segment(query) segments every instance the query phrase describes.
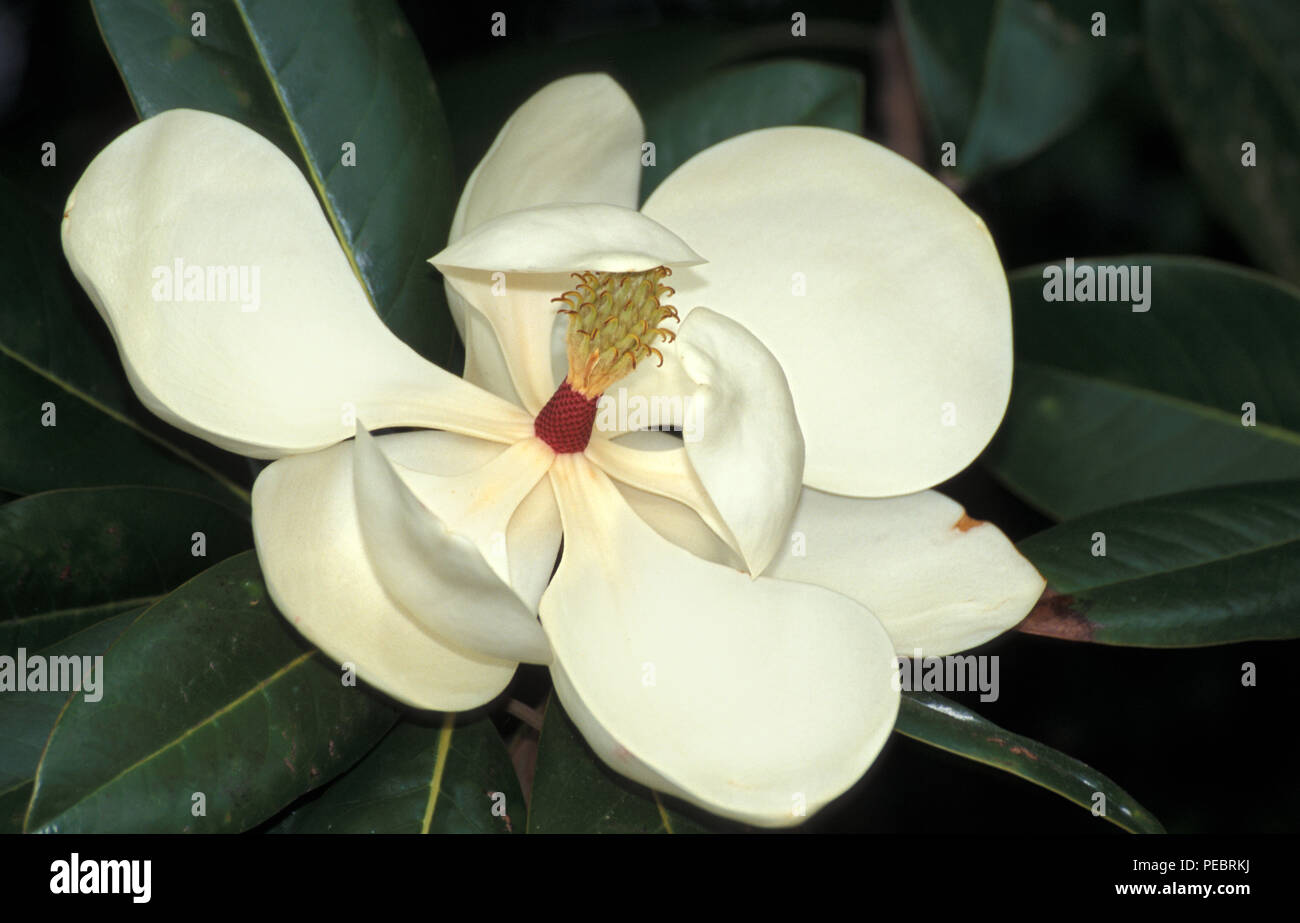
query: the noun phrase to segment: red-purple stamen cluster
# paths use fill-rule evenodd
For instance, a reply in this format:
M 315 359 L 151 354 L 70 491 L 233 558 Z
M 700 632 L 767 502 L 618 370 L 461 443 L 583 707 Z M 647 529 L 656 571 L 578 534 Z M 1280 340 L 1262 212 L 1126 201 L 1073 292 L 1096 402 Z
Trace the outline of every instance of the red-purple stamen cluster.
M 599 396 L 589 399 L 572 389 L 566 378 L 535 419 L 534 433 L 557 454 L 575 453 L 584 451 L 590 440 Z

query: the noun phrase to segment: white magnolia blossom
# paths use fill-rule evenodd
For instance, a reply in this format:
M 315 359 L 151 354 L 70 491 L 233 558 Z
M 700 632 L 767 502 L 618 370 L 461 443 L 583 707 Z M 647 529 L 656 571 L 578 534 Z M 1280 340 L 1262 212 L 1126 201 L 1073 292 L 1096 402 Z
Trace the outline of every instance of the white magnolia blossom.
M 1012 365 L 1008 291 L 995 249 L 981 221 L 941 184 L 886 149 L 848 133 L 802 126 L 754 131 L 711 147 L 672 173 L 638 211 L 643 124 L 632 102 L 606 75 L 580 75 L 547 85 L 513 115 L 467 183 L 446 249 L 436 256 L 468 355 L 463 380 L 420 358 L 381 323 L 305 177 L 270 141 L 213 113 L 173 109 L 133 127 L 95 158 L 70 196 L 62 230 L 66 258 L 112 331 L 134 391 L 157 416 L 224 449 L 275 461 L 258 476 L 252 496 L 256 548 L 273 601 L 304 635 L 375 687 L 414 707 L 452 711 L 484 705 L 505 690 L 519 662 L 548 663 L 560 699 L 598 756 L 621 774 L 725 816 L 769 827 L 799 822 L 855 783 L 879 753 L 896 719 L 895 653 L 943 655 L 983 643 L 1024 618 L 1044 581 L 994 526 L 969 519 L 958 504 L 926 489 L 964 468 L 988 442 L 1007 406 Z M 178 304 L 153 298 L 155 271 L 180 259 L 189 267 L 257 267 L 261 290 L 255 312 L 206 290 Z M 623 417 L 595 399 L 665 399 L 696 414 L 689 437 L 619 431 Z M 374 438 L 367 430 L 416 428 Z

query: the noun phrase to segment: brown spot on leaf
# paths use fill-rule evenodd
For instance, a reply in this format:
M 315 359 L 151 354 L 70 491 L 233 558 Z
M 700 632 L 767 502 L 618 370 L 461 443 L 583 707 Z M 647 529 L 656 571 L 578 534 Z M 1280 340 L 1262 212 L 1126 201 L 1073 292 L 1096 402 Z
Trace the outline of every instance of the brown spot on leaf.
M 1016 628 L 1022 632 L 1072 641 L 1093 641 L 1098 627 L 1096 623 L 1087 619 L 1085 614 L 1087 606 L 1073 596 L 1060 593 L 1048 586 L 1028 616 Z
M 1021 755 L 1033 761 L 1038 761 L 1038 756 L 1032 752 L 1024 748 L 1017 746 L 1012 746 L 1009 751 L 1014 754 Z
M 963 511 L 959 520 L 954 524 L 953 528 L 961 532 L 965 532 L 982 525 L 986 522 L 970 517 Z

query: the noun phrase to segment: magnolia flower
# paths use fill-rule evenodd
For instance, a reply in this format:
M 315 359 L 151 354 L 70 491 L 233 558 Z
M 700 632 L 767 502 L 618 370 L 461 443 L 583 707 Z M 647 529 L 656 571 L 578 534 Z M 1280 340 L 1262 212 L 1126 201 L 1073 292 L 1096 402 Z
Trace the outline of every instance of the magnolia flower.
M 66 258 L 112 331 L 135 393 L 158 416 L 225 449 L 275 461 L 260 473 L 251 496 L 257 553 L 273 600 L 303 634 L 375 687 L 412 706 L 456 712 L 498 697 L 520 662 L 548 664 L 560 700 L 599 757 L 623 775 L 728 817 L 768 826 L 797 823 L 854 784 L 882 749 L 897 711 L 896 654 L 947 654 L 984 642 L 1022 619 L 1044 582 L 999 531 L 928 488 L 965 467 L 989 440 L 1006 407 L 1011 376 L 1010 317 L 1004 274 L 985 226 L 939 183 L 889 151 L 848 133 L 803 127 L 755 131 L 711 147 L 675 171 L 638 211 L 643 125 L 629 97 L 605 75 L 579 75 L 548 85 L 515 112 L 467 183 L 446 249 L 435 257 L 468 352 L 464 380 L 424 361 L 381 323 L 307 181 L 289 159 L 258 134 L 217 115 L 177 109 L 137 124 L 95 158 L 70 196 L 62 230 Z M 657 398 L 695 413 L 690 434 L 621 433 L 631 422 L 609 402 Z M 257 310 L 246 310 L 203 284 L 242 266 L 258 268 Z M 170 302 L 150 298 L 159 269 L 189 265 Z

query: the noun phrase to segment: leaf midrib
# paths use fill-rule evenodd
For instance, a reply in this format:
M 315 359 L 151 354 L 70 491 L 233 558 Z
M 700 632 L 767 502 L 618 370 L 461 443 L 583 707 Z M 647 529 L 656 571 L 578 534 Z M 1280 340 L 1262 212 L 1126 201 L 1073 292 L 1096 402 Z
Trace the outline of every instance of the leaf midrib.
M 1240 427 L 1240 418 L 1237 414 L 1143 386 L 1120 381 L 1035 360 L 1017 359 L 1015 365 L 1042 373 L 1082 382 L 1088 385 L 1132 395 L 1154 403 L 1168 405 L 1193 415 L 1207 419 L 1217 424 L 1236 427 Z M 1270 439 L 1300 447 L 1300 433 L 1276 424 L 1257 422 L 1254 426 L 1240 428 L 1252 430 L 1257 434 Z
M 177 745 L 192 735 L 211 725 L 213 721 L 228 713 L 254 695 L 280 679 L 316 655 L 318 651 L 314 649 L 299 655 L 228 703 L 149 754 L 122 770 L 114 776 L 82 795 L 40 825 L 44 828 L 76 806 L 89 800 L 118 781 Z M 44 768 L 44 753 L 36 773 L 32 802 L 29 807 L 27 816 L 24 820 L 24 832 L 28 832 L 31 807 L 35 802 L 40 790 L 41 773 Z M 62 713 L 50 735 L 51 741 L 62 719 Z
M 142 426 L 121 412 L 110 407 L 51 372 L 41 368 L 11 348 L 5 342 L 0 342 L 0 354 L 18 363 L 116 422 L 133 430 L 213 479 L 236 496 L 246 505 L 251 503 L 251 495 L 218 471 L 172 443 Z
M 272 71 L 269 59 L 245 8 L 245 0 L 230 0 L 240 17 L 258 62 L 274 95 L 284 121 L 289 130 L 306 166 L 307 172 L 337 239 L 372 309 L 379 316 L 379 308 L 356 259 L 354 249 L 344 233 L 334 202 L 327 190 L 316 159 L 299 130 L 297 123 L 291 114 L 289 104 L 282 91 L 280 82 Z

